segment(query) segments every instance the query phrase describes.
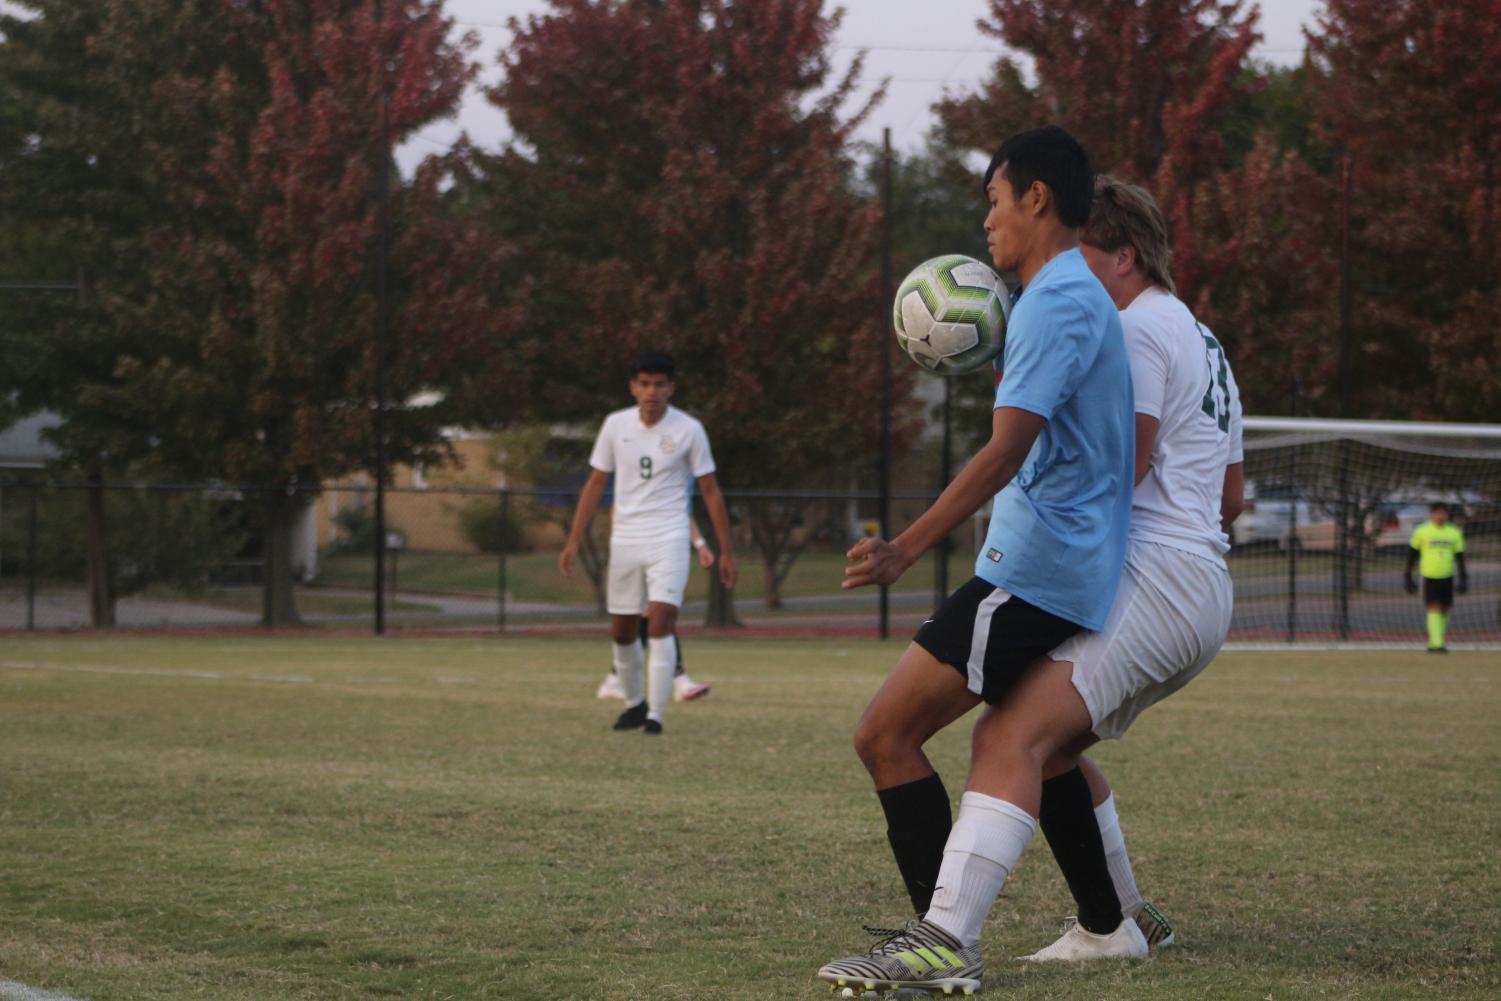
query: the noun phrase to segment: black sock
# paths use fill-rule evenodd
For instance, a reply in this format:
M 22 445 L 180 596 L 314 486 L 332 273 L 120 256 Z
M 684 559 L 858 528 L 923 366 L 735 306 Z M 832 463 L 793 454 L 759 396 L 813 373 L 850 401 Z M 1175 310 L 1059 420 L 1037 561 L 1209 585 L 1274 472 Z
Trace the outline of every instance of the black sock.
M 920 916 L 928 910 L 943 857 L 944 848 L 952 825 L 951 805 L 945 788 L 937 773 L 925 778 L 877 791 L 888 825 L 888 838 L 915 912 Z
M 1039 822 L 1052 852 L 1077 904 L 1079 922 L 1086 930 L 1098 934 L 1108 934 L 1116 929 L 1122 920 L 1120 904 L 1109 870 L 1088 783 L 1080 769 L 1076 767 L 1068 772 L 1043 782 Z

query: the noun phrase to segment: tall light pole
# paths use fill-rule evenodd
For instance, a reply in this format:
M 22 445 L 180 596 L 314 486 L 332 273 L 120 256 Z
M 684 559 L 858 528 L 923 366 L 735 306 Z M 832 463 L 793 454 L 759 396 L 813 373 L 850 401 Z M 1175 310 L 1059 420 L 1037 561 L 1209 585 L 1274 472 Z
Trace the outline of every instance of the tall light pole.
M 890 541 L 890 467 L 892 384 L 891 336 L 888 329 L 892 296 L 892 248 L 891 243 L 892 173 L 890 131 L 889 127 L 883 129 L 882 186 L 882 234 L 881 257 L 882 292 L 880 334 L 881 352 L 880 439 L 878 469 L 879 492 L 878 511 L 881 538 Z M 879 635 L 883 640 L 889 637 L 889 586 L 881 584 L 879 601 Z
M 385 488 L 387 473 L 385 410 L 385 373 L 388 317 L 387 286 L 390 145 L 388 115 L 387 55 L 384 49 L 383 1 L 376 0 L 375 9 L 377 41 L 379 96 L 378 119 L 378 149 L 375 163 L 377 238 L 375 278 L 376 294 L 374 383 L 375 406 L 374 423 L 375 450 L 374 631 L 377 636 L 385 632 L 385 554 L 386 549 Z

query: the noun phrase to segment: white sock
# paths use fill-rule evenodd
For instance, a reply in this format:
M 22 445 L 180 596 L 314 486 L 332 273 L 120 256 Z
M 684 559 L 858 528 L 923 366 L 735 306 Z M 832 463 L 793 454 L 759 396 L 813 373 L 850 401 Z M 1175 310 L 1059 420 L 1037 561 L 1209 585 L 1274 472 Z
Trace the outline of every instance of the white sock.
M 1101 804 L 1095 808 L 1095 812 L 1111 877 L 1123 912 L 1130 912 L 1140 904 L 1143 898 L 1136 884 L 1112 794 Z
M 648 689 L 647 693 L 648 717 L 661 723 L 667 703 L 671 700 L 673 679 L 677 662 L 677 646 L 675 636 L 648 638 Z
M 631 708 L 643 702 L 642 681 L 643 653 L 640 642 L 634 640 L 627 644 L 614 644 L 612 661 L 623 692 L 626 707 Z
M 971 791 L 963 794 L 958 815 L 947 841 L 931 905 L 925 918 L 953 935 L 965 946 L 977 945 L 984 921 L 1003 885 L 1036 829 L 1038 821 L 1026 811 L 1007 801 Z

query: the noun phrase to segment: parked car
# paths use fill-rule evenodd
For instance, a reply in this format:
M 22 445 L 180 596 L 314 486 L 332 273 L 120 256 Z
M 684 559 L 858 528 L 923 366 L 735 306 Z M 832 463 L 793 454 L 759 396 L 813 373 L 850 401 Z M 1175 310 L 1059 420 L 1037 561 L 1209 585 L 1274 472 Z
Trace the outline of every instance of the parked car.
M 1376 547 L 1409 547 L 1415 529 L 1429 518 L 1429 509 L 1427 504 L 1401 503 L 1383 504 L 1372 516 L 1375 523 L 1370 526 L 1376 531 Z
M 1241 514 L 1231 527 L 1232 544 L 1239 548 L 1262 546 L 1286 547 L 1288 536 L 1290 511 L 1295 515 L 1301 533 L 1302 527 L 1313 521 L 1312 510 L 1308 502 L 1298 498 L 1293 491 L 1275 486 L 1258 488 L 1255 483 L 1247 483 L 1245 505 Z

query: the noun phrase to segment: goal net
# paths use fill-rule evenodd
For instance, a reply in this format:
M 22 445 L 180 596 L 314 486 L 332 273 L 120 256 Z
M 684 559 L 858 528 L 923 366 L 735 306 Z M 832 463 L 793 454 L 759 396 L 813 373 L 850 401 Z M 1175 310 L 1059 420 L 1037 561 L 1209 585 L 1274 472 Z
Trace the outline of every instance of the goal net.
M 1270 418 L 1245 419 L 1246 510 L 1232 528 L 1234 545 L 1230 559 L 1235 580 L 1235 613 L 1231 634 L 1232 641 L 1427 643 L 1423 599 L 1405 592 L 1403 577 L 1414 529 L 1429 519 L 1430 504 L 1443 500 L 1465 535 L 1469 593 L 1456 594 L 1448 625 L 1448 646 L 1501 642 L 1501 426 Z

